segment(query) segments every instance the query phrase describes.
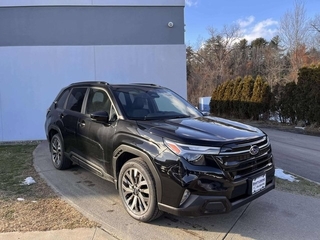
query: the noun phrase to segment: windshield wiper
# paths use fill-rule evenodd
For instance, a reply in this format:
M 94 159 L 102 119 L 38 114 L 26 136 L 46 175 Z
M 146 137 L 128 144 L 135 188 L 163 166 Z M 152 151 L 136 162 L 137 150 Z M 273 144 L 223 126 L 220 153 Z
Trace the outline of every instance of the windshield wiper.
M 188 118 L 191 116 L 187 115 L 177 115 L 173 116 L 168 116 L 168 118 Z
M 185 118 L 189 118 L 191 116 L 187 115 L 159 115 L 155 116 L 151 116 L 137 117 L 133 117 L 130 119 L 139 121 L 156 120 L 173 119 Z

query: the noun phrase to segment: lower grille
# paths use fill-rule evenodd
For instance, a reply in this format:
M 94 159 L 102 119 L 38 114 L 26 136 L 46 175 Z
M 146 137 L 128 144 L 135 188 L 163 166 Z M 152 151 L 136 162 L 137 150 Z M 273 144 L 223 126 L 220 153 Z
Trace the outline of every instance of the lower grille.
M 253 140 L 230 144 L 223 146 L 222 150 L 219 156 L 214 156 L 215 161 L 226 173 L 230 179 L 239 179 L 261 170 L 269 167 L 273 165 L 272 159 L 271 146 L 269 142 L 267 137 L 263 137 Z M 259 149 L 259 151 L 256 155 L 252 155 L 250 152 L 253 146 Z

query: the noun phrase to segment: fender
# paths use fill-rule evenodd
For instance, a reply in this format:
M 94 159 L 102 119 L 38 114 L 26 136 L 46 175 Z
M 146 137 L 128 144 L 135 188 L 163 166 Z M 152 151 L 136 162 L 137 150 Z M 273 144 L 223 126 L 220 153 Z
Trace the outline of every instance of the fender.
M 155 181 L 158 202 L 161 202 L 162 192 L 162 187 L 160 178 L 158 173 L 149 156 L 145 153 L 140 150 L 130 146 L 126 145 L 121 145 L 115 149 L 112 162 L 113 170 L 114 181 L 116 189 L 118 189 L 118 175 L 116 171 L 116 167 L 118 159 L 120 155 L 126 152 L 142 158 L 148 166 L 150 170 Z
M 49 146 L 50 151 L 51 151 L 50 144 L 50 134 L 51 130 L 54 130 L 58 132 L 58 135 L 59 133 L 62 138 L 63 136 L 61 132 L 60 128 L 54 125 L 51 125 L 49 129 L 47 138 Z

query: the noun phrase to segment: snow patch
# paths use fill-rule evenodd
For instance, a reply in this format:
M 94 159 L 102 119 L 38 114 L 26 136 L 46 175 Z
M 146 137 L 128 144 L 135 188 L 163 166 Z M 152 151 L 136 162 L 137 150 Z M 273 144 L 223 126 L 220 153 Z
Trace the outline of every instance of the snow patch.
M 296 177 L 290 174 L 285 173 L 282 169 L 276 169 L 275 172 L 275 176 L 281 179 L 287 180 L 291 182 L 298 182 L 300 181 L 296 179 Z
M 24 201 L 26 199 L 22 198 L 17 198 L 17 201 Z
M 22 185 L 28 185 L 35 184 L 36 183 L 34 179 L 31 177 L 27 177 L 22 183 Z

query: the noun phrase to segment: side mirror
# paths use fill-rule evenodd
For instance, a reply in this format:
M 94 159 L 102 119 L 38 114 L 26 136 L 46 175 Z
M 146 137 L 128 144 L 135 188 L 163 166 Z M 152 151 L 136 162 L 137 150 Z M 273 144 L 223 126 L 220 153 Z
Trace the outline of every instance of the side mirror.
M 90 116 L 92 119 L 97 121 L 98 122 L 109 123 L 109 114 L 105 111 L 97 111 L 99 112 L 95 112 L 91 114 L 90 115 Z
M 202 116 L 210 116 L 210 113 L 205 111 L 200 112 L 204 115 Z

